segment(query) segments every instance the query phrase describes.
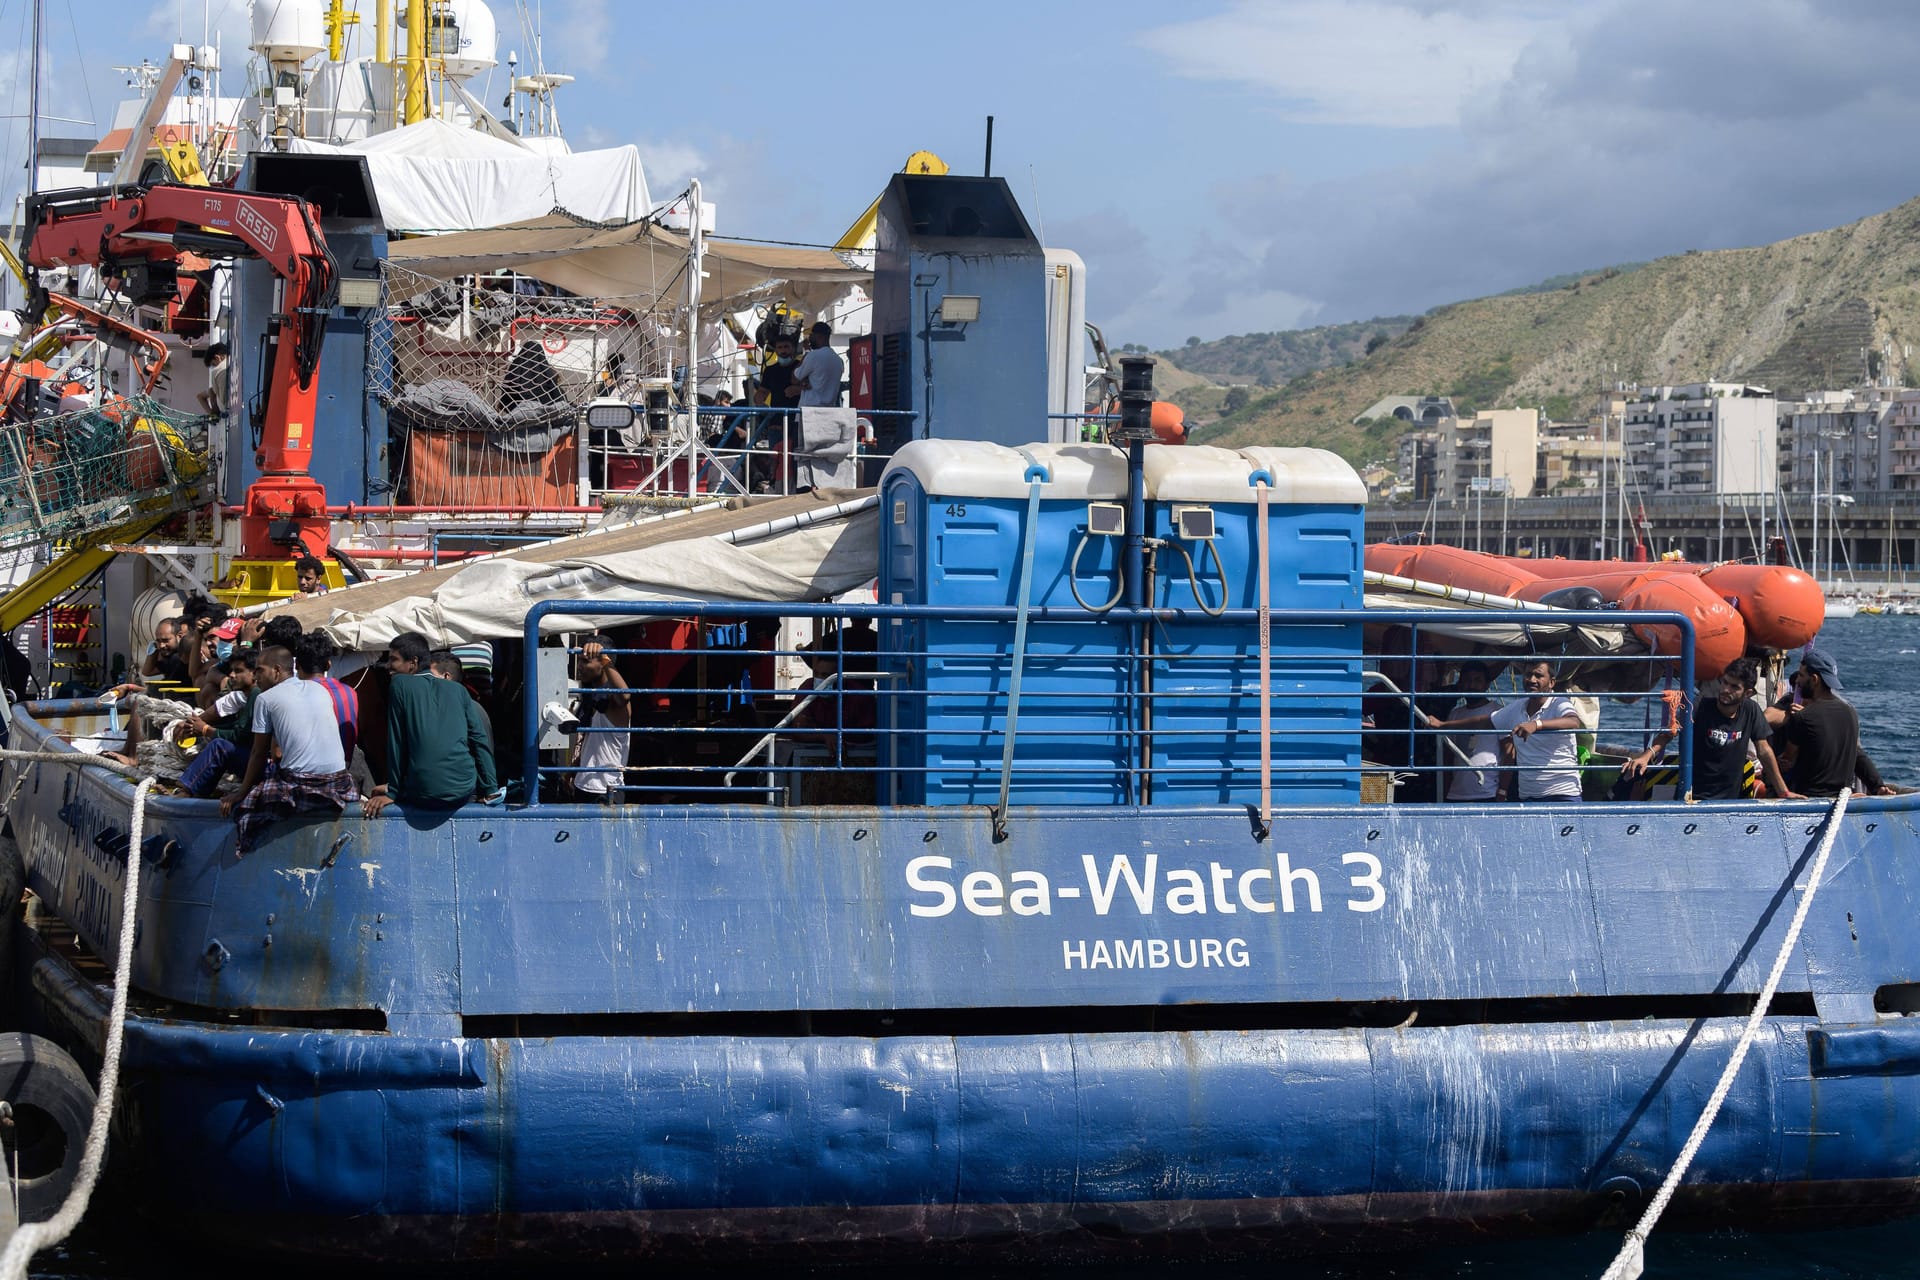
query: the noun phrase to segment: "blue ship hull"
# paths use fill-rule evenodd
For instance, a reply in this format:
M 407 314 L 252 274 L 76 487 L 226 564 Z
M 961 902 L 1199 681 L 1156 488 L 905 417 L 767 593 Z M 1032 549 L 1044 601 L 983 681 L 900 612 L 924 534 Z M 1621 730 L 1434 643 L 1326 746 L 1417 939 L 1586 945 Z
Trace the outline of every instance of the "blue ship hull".
M 244 860 L 209 802 L 156 800 L 149 809 L 119 1154 L 158 1219 L 204 1226 L 229 1243 L 385 1257 L 725 1250 L 780 1246 L 1217 1244 L 1226 1232 L 1311 1244 L 1329 1235 L 1580 1228 L 1639 1203 L 1669 1168 L 1721 1069 L 1785 929 L 1823 810 L 1813 805 L 1324 808 L 1284 811 L 1264 841 L 1235 810 L 1014 810 L 998 844 L 981 810 L 541 809 L 291 826 Z M 1920 975 L 1920 843 L 1908 801 L 1863 801 L 1849 813 L 1780 998 L 1689 1176 L 1678 1210 L 1717 1221 L 1910 1211 L 1920 1168 L 1920 1020 L 1893 1014 Z M 60 926 L 98 955 L 117 937 L 130 788 L 108 775 L 37 764 L 20 780 L 10 819 L 46 916 L 27 930 L 24 981 L 37 1020 L 87 1060 L 97 1056 L 104 994 L 72 964 Z M 16 743 L 52 746 L 60 721 L 19 718 Z

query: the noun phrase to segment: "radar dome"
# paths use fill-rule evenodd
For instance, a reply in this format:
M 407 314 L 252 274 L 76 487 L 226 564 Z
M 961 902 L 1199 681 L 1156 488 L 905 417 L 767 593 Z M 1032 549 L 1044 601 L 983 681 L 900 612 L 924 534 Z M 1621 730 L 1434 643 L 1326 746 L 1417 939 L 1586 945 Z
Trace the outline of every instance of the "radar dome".
M 291 64 L 297 65 L 325 51 L 328 45 L 325 27 L 325 0 L 255 0 L 251 13 L 249 48 L 273 65 Z

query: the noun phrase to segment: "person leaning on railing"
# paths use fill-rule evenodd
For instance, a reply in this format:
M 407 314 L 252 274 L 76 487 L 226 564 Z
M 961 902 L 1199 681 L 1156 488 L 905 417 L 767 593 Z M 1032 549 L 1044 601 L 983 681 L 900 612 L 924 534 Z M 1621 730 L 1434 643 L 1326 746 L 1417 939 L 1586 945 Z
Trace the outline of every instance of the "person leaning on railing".
M 615 805 L 622 803 L 632 715 L 631 696 L 610 649 L 614 647 L 609 637 L 596 632 L 583 638 L 579 655 L 577 677 L 582 692 L 575 703 L 575 715 L 584 728 L 605 731 L 579 734 L 575 762 L 581 771 L 570 775 L 574 794 L 586 804 Z
M 1745 791 L 1745 766 L 1750 750 L 1758 761 L 1770 797 L 1790 799 L 1804 798 L 1789 788 L 1770 743 L 1772 732 L 1767 716 L 1752 698 L 1758 683 L 1758 671 L 1752 660 L 1743 657 L 1730 663 L 1721 676 L 1703 689 L 1693 716 L 1692 759 L 1692 793 L 1695 800 L 1726 800 L 1743 798 Z M 1677 734 L 1663 730 L 1643 752 L 1629 757 L 1619 770 L 1623 779 L 1643 775 Z
M 1574 734 L 1583 726 L 1571 700 L 1556 692 L 1553 665 L 1545 660 L 1523 662 L 1520 667 L 1527 698 L 1513 700 L 1490 714 L 1474 714 L 1435 722 L 1435 727 L 1451 730 L 1489 728 L 1510 734 L 1513 744 L 1518 792 L 1521 801 L 1579 801 L 1583 795 Z

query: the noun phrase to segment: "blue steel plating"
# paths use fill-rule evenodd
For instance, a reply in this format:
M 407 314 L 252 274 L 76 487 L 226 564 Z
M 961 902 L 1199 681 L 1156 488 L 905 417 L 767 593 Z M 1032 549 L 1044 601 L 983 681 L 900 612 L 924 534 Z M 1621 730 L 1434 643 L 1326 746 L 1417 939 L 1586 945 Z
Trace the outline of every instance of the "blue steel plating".
M 146 880 L 135 979 L 149 1005 L 130 1027 L 125 1145 L 155 1214 L 281 1248 L 459 1257 L 527 1248 L 634 1251 L 866 1239 L 1009 1239 L 1062 1248 L 1119 1233 L 1590 1225 L 1624 1188 L 1651 1188 L 1679 1145 L 1738 1028 L 1727 1006 L 1662 1016 L 1663 1002 L 1755 991 L 1819 824 L 1820 806 L 1291 807 L 1264 843 L 1233 809 L 1013 808 L 1007 840 L 994 842 L 977 808 L 776 810 L 763 805 L 541 807 L 292 826 L 244 860 L 208 802 L 156 800 L 150 820 L 174 851 Z M 1920 1033 L 1873 1013 L 1874 993 L 1919 980 L 1920 847 L 1910 801 L 1890 799 L 1851 812 L 1786 989 L 1823 1014 L 1776 1014 L 1701 1156 L 1683 1208 L 1711 1220 L 1780 1200 L 1856 1213 L 1911 1208 L 1920 1153 Z M 112 844 L 130 789 L 109 774 L 30 766 L 12 814 L 36 890 L 96 951 L 110 948 L 119 920 L 77 910 L 116 878 Z M 41 1017 L 81 1051 L 98 1038 L 102 992 L 45 945 L 30 957 Z M 36 707 L 15 726 L 32 748 L 87 727 L 69 707 Z M 1325 1025 L 1327 1002 L 1426 1013 L 1410 1026 Z M 1048 914 L 1017 914 L 1011 904 L 1043 882 Z M 377 1013 L 386 1031 L 345 1029 L 353 1010 Z M 1559 999 L 1568 1013 L 1542 1022 L 1528 1002 Z

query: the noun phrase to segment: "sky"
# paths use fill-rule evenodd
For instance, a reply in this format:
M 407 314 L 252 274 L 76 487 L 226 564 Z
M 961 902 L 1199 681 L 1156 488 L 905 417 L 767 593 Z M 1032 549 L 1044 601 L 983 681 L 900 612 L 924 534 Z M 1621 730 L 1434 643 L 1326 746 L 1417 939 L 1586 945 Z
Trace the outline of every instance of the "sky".
M 968 4 L 658 4 L 627 0 L 528 0 L 540 18 L 546 67 L 578 77 L 560 96 L 561 121 L 574 148 L 638 145 L 656 199 L 698 176 L 726 234 L 810 242 L 835 240 L 914 150 L 933 150 L 960 172 L 981 172 L 987 116 L 995 117 L 992 172 L 1006 178 L 1042 239 L 1087 260 L 1090 316 L 1113 341 L 1173 347 L 1187 340 L 1407 313 L 1576 271 L 1681 252 L 1768 242 L 1880 212 L 1917 194 L 1910 134 L 1920 110 L 1920 7 L 1903 0 L 1165 0 L 975 0 Z M 247 29 L 247 0 L 45 0 L 48 67 L 44 113 L 101 123 L 128 90 L 112 66 L 163 56 L 173 39 L 200 40 L 204 20 L 221 34 L 234 93 Z M 0 173 L 15 176 L 23 163 L 28 0 L 0 0 L 0 101 L 6 102 Z M 495 0 L 501 48 L 532 60 L 516 5 Z M 504 68 L 478 94 L 495 103 L 504 93 Z M 42 132 L 86 134 L 90 126 L 50 120 Z

